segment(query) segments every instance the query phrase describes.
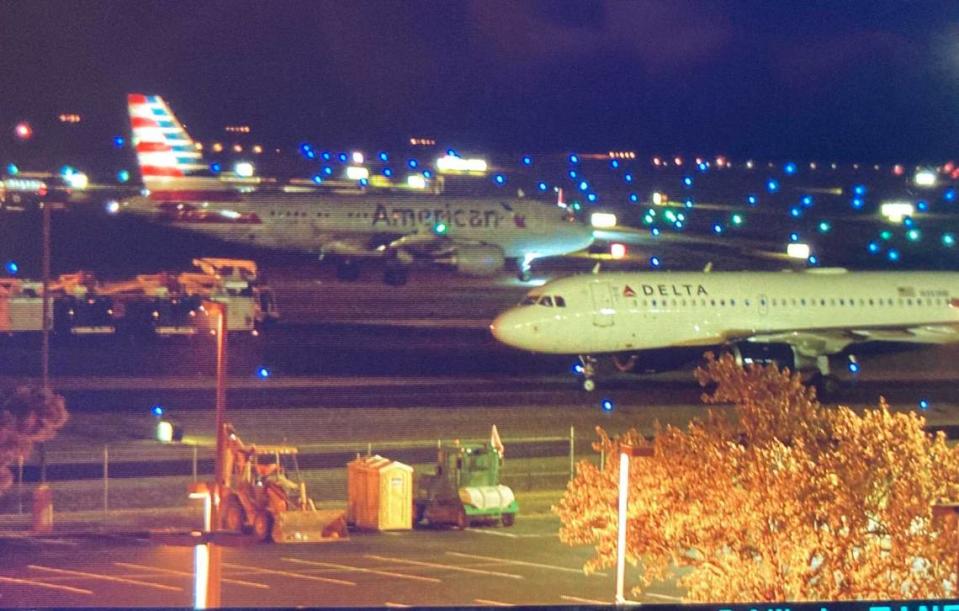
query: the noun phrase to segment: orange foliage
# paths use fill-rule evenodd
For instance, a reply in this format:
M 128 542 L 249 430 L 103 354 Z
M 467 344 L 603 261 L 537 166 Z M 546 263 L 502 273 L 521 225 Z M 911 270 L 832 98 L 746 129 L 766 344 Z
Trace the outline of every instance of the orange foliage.
M 933 503 L 959 499 L 959 450 L 947 447 L 943 434 L 931 436 L 923 431 L 924 419 L 913 413 L 891 413 L 885 401 L 860 415 L 845 407 L 823 408 L 797 375 L 769 366 L 739 367 L 728 355 L 717 360 L 710 354 L 695 376 L 703 386 L 715 386 L 715 392 L 702 396 L 706 404 L 728 404 L 732 407 L 708 409 L 705 420 L 693 420 L 686 429 L 656 426 L 653 457 L 631 459 L 627 537 L 628 563 L 643 566 L 638 591 L 653 583 L 676 577 L 689 601 L 716 602 L 930 598 L 946 597 L 956 585 L 957 535 L 931 514 Z M 561 518 L 560 538 L 566 543 L 595 545 L 595 554 L 584 567 L 587 573 L 616 564 L 618 460 L 608 460 L 603 470 L 583 460 L 560 502 L 553 509 Z M 650 446 L 635 429 L 613 440 L 599 427 L 595 449 L 617 457 L 620 446 Z

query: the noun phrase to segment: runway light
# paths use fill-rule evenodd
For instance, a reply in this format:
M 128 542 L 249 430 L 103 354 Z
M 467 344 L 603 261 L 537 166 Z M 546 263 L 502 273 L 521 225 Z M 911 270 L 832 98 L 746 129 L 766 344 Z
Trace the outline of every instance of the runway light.
M 766 183 L 766 189 L 771 193 L 776 193 L 779 189 L 779 182 L 774 179 L 769 179 Z
M 903 225 L 909 228 L 913 227 L 914 223 L 914 219 L 910 216 L 906 216 L 903 220 Z
M 588 191 L 589 187 L 588 182 L 584 180 L 579 183 L 579 189 L 582 191 Z
M 916 205 L 917 210 L 924 212 L 928 211 L 928 202 L 925 200 L 919 200 Z
M 861 368 L 859 364 L 853 360 L 848 363 L 848 369 L 851 374 L 856 375 L 860 372 Z
M 218 162 L 214 162 L 209 166 L 212 173 L 217 174 L 221 172 L 222 168 L 221 164 Z
M 689 197 L 691 198 L 686 198 L 684 204 L 685 208 L 690 209 L 694 207 L 694 202 L 693 198 Z
M 638 201 L 638 195 L 635 193 L 630 193 L 628 197 L 629 201 L 633 203 L 637 203 Z
M 612 258 L 616 260 L 623 259 L 627 253 L 627 249 L 625 245 L 621 243 L 612 243 L 610 249 L 610 254 Z
M 363 152 L 356 151 L 351 154 L 352 163 L 357 164 L 363 164 L 365 158 Z
M 684 186 L 689 187 L 693 186 L 693 182 L 692 178 L 687 176 L 683 178 L 683 182 Z
M 164 408 L 159 404 L 157 404 L 153 406 L 151 410 L 152 414 L 156 417 L 161 417 L 164 413 Z
M 577 362 L 576 361 L 571 368 L 572 373 L 573 373 L 578 375 L 583 373 L 584 369 L 581 363 Z
M 620 164 L 618 160 L 617 159 L 613 159 L 610 163 L 610 167 L 613 169 L 618 169 Z
M 609 399 L 603 399 L 600 403 L 601 410 L 605 412 L 610 414 L 614 409 L 614 403 Z
M 888 260 L 895 262 L 900 259 L 900 255 L 898 250 L 894 249 L 890 249 L 887 254 Z
M 941 242 L 944 246 L 948 247 L 952 247 L 956 245 L 956 240 L 954 234 L 950 233 L 944 233 L 941 237 Z
M 818 228 L 821 233 L 828 233 L 831 229 L 831 225 L 828 221 L 824 220 L 818 224 Z
M 746 200 L 748 205 L 752 206 L 756 206 L 758 203 L 758 197 L 755 195 L 751 194 L 747 196 Z
M 915 242 L 921 240 L 921 232 L 917 229 L 914 228 L 907 231 L 906 236 L 909 241 Z
M 4 267 L 6 271 L 9 275 L 16 275 L 19 270 L 19 266 L 14 260 L 10 260 L 5 263 Z
M 378 158 L 383 162 L 387 162 L 389 158 L 388 154 L 385 152 L 381 152 L 378 154 Z
M 629 173 L 628 173 L 624 175 L 624 181 L 627 183 L 631 183 L 633 180 L 633 175 Z
M 867 191 L 866 187 L 863 185 L 859 184 L 854 186 L 853 191 L 855 195 L 861 197 L 865 195 Z
M 266 367 L 260 367 L 257 371 L 257 376 L 261 379 L 268 379 L 271 375 L 271 371 Z
M 415 169 L 418 165 L 418 161 L 415 159 L 409 159 L 407 163 L 408 167 L 412 168 L 410 169 Z
M 801 201 L 803 206 L 808 208 L 812 206 L 814 202 L 813 197 L 810 195 L 804 195 Z
M 387 167 L 383 169 L 382 174 L 387 177 L 391 177 L 393 175 L 393 171 L 391 168 Z
M 736 227 L 741 226 L 744 222 L 744 217 L 739 213 L 734 213 L 731 217 L 731 224 Z
M 323 178 L 320 174 L 317 174 L 313 175 L 312 179 L 315 184 L 320 184 L 323 182 Z
M 127 169 L 123 169 L 117 172 L 117 178 L 118 182 L 123 183 L 127 183 L 130 179 L 130 173 Z
M 930 406 L 929 401 L 925 399 L 921 399 L 918 403 L 918 406 L 920 410 L 924 411 L 928 410 L 929 406 Z
M 790 211 L 790 215 L 794 218 L 799 218 L 802 214 L 802 209 L 798 207 L 791 207 L 789 213 Z
M 433 226 L 433 230 L 434 234 L 441 236 L 447 234 L 448 230 L 448 225 L 442 222 L 438 222 Z
M 586 195 L 589 202 L 594 203 L 597 201 L 598 197 L 595 193 L 590 193 Z
M 346 163 L 348 161 L 348 157 L 346 153 L 340 153 L 338 156 L 338 160 L 342 163 Z
M 724 230 L 723 226 L 721 224 L 717 223 L 713 225 L 713 232 L 717 234 L 722 234 Z
M 503 174 L 498 174 L 494 176 L 494 182 L 498 185 L 503 186 L 506 182 L 506 178 Z
M 122 149 L 125 145 L 125 138 L 121 136 L 115 136 L 113 139 L 113 143 L 114 147 L 118 149 Z
M 322 168 L 322 171 L 325 175 L 330 176 L 333 174 L 333 170 L 331 166 L 326 166 Z
M 953 188 L 949 188 L 944 192 L 943 196 L 944 200 L 950 202 L 955 201 L 956 197 L 956 190 Z
M 12 163 L 8 163 L 6 167 L 6 173 L 10 176 L 17 176 L 19 173 L 19 168 L 16 164 Z
M 655 237 L 658 237 L 661 233 L 660 229 L 657 227 L 653 226 L 650 231 L 651 235 Z
M 793 162 L 789 162 L 784 165 L 784 170 L 787 175 L 794 175 L 797 171 L 797 164 Z
M 872 254 L 877 254 L 881 249 L 880 245 L 874 241 L 869 243 L 867 247 L 868 252 Z
M 542 192 L 545 192 L 548 188 L 547 184 L 544 182 L 539 182 L 537 186 L 538 190 Z
M 789 234 L 789 238 L 791 242 L 796 242 L 799 240 L 799 236 L 798 232 L 792 232 Z
M 573 154 L 569 155 L 568 159 L 571 164 L 578 164 L 579 162 L 579 158 L 576 154 Z
M 656 268 L 660 267 L 661 265 L 661 260 L 656 256 L 652 256 L 649 261 L 651 267 Z
M 522 157 L 522 164 L 526 166 L 531 166 L 532 164 L 532 158 L 528 155 L 526 155 Z
M 114 215 L 118 213 L 120 209 L 120 205 L 118 201 L 112 200 L 105 204 L 105 209 L 108 214 Z
M 818 265 L 818 258 L 814 255 L 810 255 L 807 260 L 808 264 L 814 266 Z
M 882 239 L 886 241 L 890 240 L 892 236 L 892 232 L 888 230 L 883 230 L 880 234 L 881 239 Z

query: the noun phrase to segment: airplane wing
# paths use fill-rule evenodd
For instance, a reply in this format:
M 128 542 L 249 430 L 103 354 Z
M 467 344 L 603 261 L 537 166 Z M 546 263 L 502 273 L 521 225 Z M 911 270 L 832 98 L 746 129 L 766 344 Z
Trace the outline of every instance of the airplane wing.
M 799 353 L 808 356 L 817 356 L 835 354 L 854 344 L 869 342 L 884 342 L 926 344 L 940 344 L 953 343 L 959 340 L 959 327 L 949 324 L 940 325 L 858 327 L 856 328 L 791 331 L 786 330 L 768 333 L 760 333 L 744 332 L 740 334 L 732 333 L 728 339 L 732 341 L 745 341 L 757 343 L 774 343 L 787 344 L 796 348 Z

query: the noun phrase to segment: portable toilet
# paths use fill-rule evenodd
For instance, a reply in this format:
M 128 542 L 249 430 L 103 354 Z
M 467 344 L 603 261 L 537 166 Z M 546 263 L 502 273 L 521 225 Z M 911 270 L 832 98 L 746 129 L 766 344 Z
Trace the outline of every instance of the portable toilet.
M 412 481 L 413 467 L 376 455 L 356 458 L 347 465 L 348 506 L 347 511 L 347 522 L 361 529 L 380 530 L 408 530 L 412 528 L 412 516 L 413 494 Z

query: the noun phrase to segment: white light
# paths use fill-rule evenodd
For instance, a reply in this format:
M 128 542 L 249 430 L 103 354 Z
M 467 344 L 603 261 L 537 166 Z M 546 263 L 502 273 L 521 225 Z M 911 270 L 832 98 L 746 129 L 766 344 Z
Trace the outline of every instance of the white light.
M 937 183 L 937 177 L 934 171 L 925 169 L 923 170 L 917 171 L 914 177 L 914 185 L 921 187 L 935 187 Z
M 668 201 L 668 197 L 665 193 L 654 192 L 652 195 L 652 202 L 656 205 L 665 205 Z
M 247 178 L 254 176 L 254 167 L 252 163 L 248 162 L 237 162 L 234 167 L 234 171 L 236 175 L 240 177 Z
M 364 163 L 364 156 L 362 152 L 357 151 L 352 153 L 351 158 L 352 158 L 352 162 L 356 164 L 360 164 Z
M 229 219 L 234 220 L 238 219 L 242 216 L 240 213 L 232 210 L 220 210 L 220 215 Z
M 804 243 L 790 243 L 787 247 L 787 255 L 792 258 L 801 259 L 805 260 L 810 256 L 811 250 L 809 245 Z
M 460 172 L 481 174 L 486 172 L 488 168 L 487 162 L 483 159 L 475 158 L 467 159 L 458 157 L 451 155 L 447 155 L 436 159 L 435 166 L 438 172 L 443 173 L 456 173 Z
M 63 176 L 64 179 L 71 188 L 82 190 L 87 188 L 89 181 L 88 176 L 82 172 L 73 172 L 75 173 L 70 173 Z
M 119 202 L 115 200 L 112 200 L 106 203 L 106 209 L 107 213 L 112 214 L 116 214 L 120 211 L 120 206 Z
M 354 180 L 369 179 L 369 171 L 367 168 L 358 166 L 348 166 L 346 169 L 346 175 L 349 180 Z
M 416 189 L 426 189 L 426 178 L 419 174 L 414 174 L 407 177 L 407 184 L 409 188 Z
M 914 205 L 908 202 L 887 202 L 880 205 L 880 214 L 890 222 L 900 224 L 906 216 L 912 216 L 914 213 Z
M 622 259 L 626 256 L 626 246 L 621 243 L 613 243 L 610 248 L 610 253 L 612 258 L 617 260 Z
M 173 438 L 173 424 L 164 420 L 160 420 L 157 424 L 156 433 L 156 437 L 159 442 L 166 443 L 172 442 Z
M 595 212 L 591 214 L 591 225 L 595 228 L 608 228 L 615 227 L 617 223 L 617 219 L 616 214 L 604 212 Z

